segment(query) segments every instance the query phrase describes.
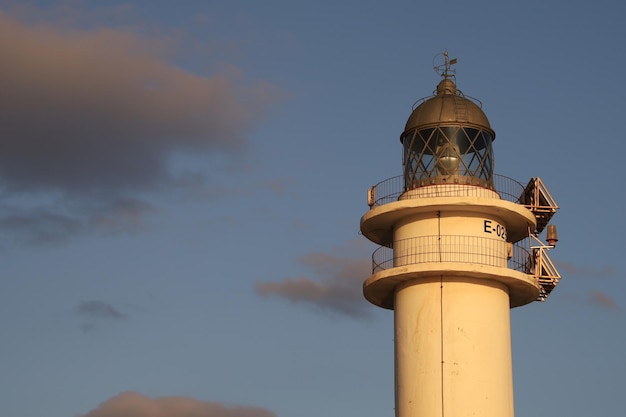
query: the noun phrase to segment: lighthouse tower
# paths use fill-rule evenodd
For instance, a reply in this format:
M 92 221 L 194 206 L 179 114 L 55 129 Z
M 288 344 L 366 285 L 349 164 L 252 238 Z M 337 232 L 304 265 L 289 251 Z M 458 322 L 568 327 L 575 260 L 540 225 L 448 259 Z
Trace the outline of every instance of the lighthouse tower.
M 493 144 L 495 133 L 480 105 L 457 90 L 453 65 L 446 51 L 442 65 L 435 67 L 442 77 L 433 96 L 417 102 L 400 137 L 403 149 L 403 174 L 381 182 L 368 190 L 368 210 L 361 219 L 361 234 L 380 246 L 372 256 L 373 270 L 363 287 L 365 299 L 378 306 L 394 310 L 395 344 L 395 408 L 397 417 L 513 417 L 514 409 L 510 330 L 510 308 L 545 300 L 561 278 L 546 252 L 557 242 L 556 228 L 548 223 L 558 207 L 540 178 L 533 178 L 525 185 L 512 179 L 494 174 Z M 547 225 L 547 244 L 538 238 Z

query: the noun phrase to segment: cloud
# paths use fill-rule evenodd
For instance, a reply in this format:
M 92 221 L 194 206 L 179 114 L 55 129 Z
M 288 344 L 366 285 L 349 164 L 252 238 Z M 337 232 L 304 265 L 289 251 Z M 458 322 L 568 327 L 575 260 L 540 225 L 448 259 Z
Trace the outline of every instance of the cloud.
M 301 277 L 297 278 L 287 278 L 278 282 L 258 282 L 255 287 L 256 294 L 263 296 L 274 296 L 288 300 L 294 303 L 303 303 L 321 311 L 337 313 L 356 318 L 363 318 L 368 316 L 368 305 L 362 294 L 362 283 L 371 273 L 368 257 L 354 258 L 322 253 L 311 253 L 300 258 L 298 262 L 311 270 L 318 278 Z
M 180 397 L 176 396 L 153 398 L 148 397 L 135 392 L 124 392 L 106 401 L 93 410 L 80 417 L 177 417 L 183 416 L 188 417 L 277 417 L 274 413 L 265 409 L 255 407 L 239 406 L 230 407 L 216 402 L 206 402 L 187 397 Z
M 119 320 L 127 318 L 126 314 L 122 313 L 109 304 L 101 301 L 82 301 L 76 308 L 76 313 L 81 316 L 84 316 L 89 318 L 106 319 L 112 319 Z
M 571 276 L 577 276 L 587 278 L 597 278 L 602 279 L 611 277 L 616 274 L 616 269 L 612 266 L 607 265 L 600 267 L 594 267 L 583 265 L 579 265 L 567 262 L 559 262 L 558 267 L 563 271 L 564 275 Z
M 0 218 L 0 227 L 4 232 L 14 236 L 17 242 L 22 244 L 43 243 L 65 241 L 69 236 L 79 234 L 83 232 L 85 227 L 81 220 L 63 213 L 55 212 L 43 207 L 27 209 L 15 209 L 8 207 L 4 207 L 3 214 Z
M 8 205 L 0 205 L 0 209 L 3 214 L 0 218 L 0 229 L 11 234 L 19 244 L 38 244 L 64 242 L 74 237 L 95 232 L 102 235 L 112 235 L 120 233 L 132 233 L 142 231 L 146 228 L 147 217 L 160 213 L 158 208 L 146 202 L 137 199 L 124 197 L 116 200 L 97 202 L 96 206 L 83 203 L 80 207 L 73 210 L 67 208 L 42 205 L 35 207 L 15 207 Z
M 51 236 L 44 228 L 51 225 L 69 234 L 92 229 L 107 223 L 114 229 L 131 228 L 146 210 L 141 203 L 141 193 L 174 190 L 180 183 L 170 166 L 171 158 L 178 153 L 240 155 L 247 150 L 247 135 L 260 120 L 275 97 L 272 87 L 259 83 L 246 82 L 236 69 L 212 76 L 194 74 L 168 61 L 171 39 L 144 36 L 127 29 L 102 28 L 74 29 L 54 25 L 38 19 L 36 24 L 25 24 L 0 10 L 0 90 L 2 94 L 0 105 L 0 196 L 3 201 L 30 199 L 34 196 L 56 195 L 55 206 L 47 201 L 45 209 L 50 217 L 40 233 Z M 0 221 L 10 225 L 20 223 L 37 231 L 42 224 L 33 221 L 33 216 L 26 213 L 21 220 L 15 214 L 3 216 Z M 110 206 L 120 207 L 126 203 L 127 209 L 117 211 Z M 128 208 L 131 196 L 136 209 Z M 80 203 L 92 204 L 86 209 Z
M 107 202 L 106 205 L 102 206 L 88 218 L 88 225 L 92 228 L 96 228 L 100 231 L 107 234 L 115 233 L 121 231 L 136 231 L 143 228 L 145 220 L 148 215 L 154 214 L 160 211 L 157 207 L 147 202 L 132 198 L 126 197 Z
M 89 301 L 81 301 L 75 309 L 75 314 L 85 321 L 81 324 L 81 328 L 85 333 L 93 330 L 100 324 L 105 321 L 122 321 L 127 319 L 128 315 L 118 310 L 110 304 L 97 300 L 93 300 Z
M 581 265 L 568 262 L 559 262 L 558 267 L 564 278 L 577 277 L 591 279 L 586 281 L 587 285 L 593 285 L 591 280 L 605 280 L 617 276 L 617 271 L 615 267 L 608 265 L 598 267 L 585 265 Z M 570 301 L 574 302 L 581 305 L 591 305 L 609 310 L 619 310 L 619 306 L 613 298 L 604 292 L 593 289 L 585 288 L 577 297 L 570 297 Z
M 611 310 L 619 310 L 618 304 L 608 295 L 599 291 L 595 290 L 590 292 L 590 300 L 592 304 Z

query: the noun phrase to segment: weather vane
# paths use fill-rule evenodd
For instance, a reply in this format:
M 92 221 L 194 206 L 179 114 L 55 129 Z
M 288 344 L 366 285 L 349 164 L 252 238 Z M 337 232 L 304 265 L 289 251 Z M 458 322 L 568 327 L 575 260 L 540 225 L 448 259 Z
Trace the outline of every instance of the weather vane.
M 446 49 L 443 53 L 437 54 L 433 59 L 433 67 L 436 73 L 445 78 L 454 77 L 456 73 L 456 70 L 451 68 L 451 66 L 457 63 L 457 58 L 449 59 L 448 51 Z M 444 60 L 442 64 L 435 65 L 435 61 L 441 56 L 443 56 Z

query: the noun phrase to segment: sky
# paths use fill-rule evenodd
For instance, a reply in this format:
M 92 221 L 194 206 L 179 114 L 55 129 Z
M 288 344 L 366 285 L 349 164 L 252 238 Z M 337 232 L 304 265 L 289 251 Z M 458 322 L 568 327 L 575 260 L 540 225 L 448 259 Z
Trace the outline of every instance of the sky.
M 516 415 L 520 417 L 618 415 L 623 411 L 626 284 L 623 280 L 624 193 L 626 141 L 620 124 L 626 107 L 623 78 L 626 5 L 620 1 L 431 2 L 317 1 L 22 1 L 0 0 L 0 413 L 1 417 L 234 417 L 393 416 L 393 312 L 369 305 L 362 297 L 361 284 L 371 273 L 371 254 L 376 247 L 359 234 L 359 219 L 367 210 L 366 189 L 402 172 L 400 134 L 416 100 L 431 95 L 440 78 L 433 70 L 433 57 L 447 49 L 457 60 L 456 85 L 465 94 L 479 99 L 494 131 L 495 172 L 523 182 L 540 176 L 561 208 L 552 221 L 558 226 L 560 242 L 550 255 L 564 278 L 548 300 L 512 310 L 512 336 Z

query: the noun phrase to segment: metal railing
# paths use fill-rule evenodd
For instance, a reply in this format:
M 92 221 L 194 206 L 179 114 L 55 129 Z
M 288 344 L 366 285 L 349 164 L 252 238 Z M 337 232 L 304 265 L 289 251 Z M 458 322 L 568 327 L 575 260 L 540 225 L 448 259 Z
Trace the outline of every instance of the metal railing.
M 508 260 L 508 268 L 511 269 L 528 274 L 533 274 L 534 260 L 531 255 L 530 242 L 528 237 L 517 242 L 512 245 L 512 249 L 511 256 Z
M 399 175 L 382 181 L 370 188 L 370 205 L 373 207 L 397 201 L 406 190 L 403 175 Z M 448 184 L 445 188 L 435 186 L 430 188 L 433 190 L 429 193 L 427 186 L 420 188 L 419 196 L 407 197 L 410 198 L 437 197 L 456 196 L 481 196 L 484 192 L 484 188 L 478 187 L 468 187 L 461 185 Z M 494 190 L 502 199 L 520 204 L 525 188 L 522 184 L 515 180 L 505 176 L 494 174 L 493 178 L 494 182 Z
M 494 239 L 474 236 L 452 235 L 430 235 L 400 240 L 388 247 L 384 246 L 378 248 L 372 255 L 372 273 L 376 273 L 393 267 L 436 262 L 449 262 L 470 263 L 493 266 L 503 267 L 529 274 L 531 273 L 531 261 L 528 238 L 512 244 Z

